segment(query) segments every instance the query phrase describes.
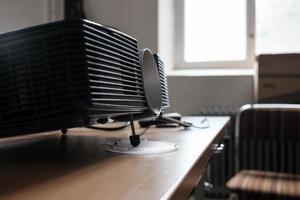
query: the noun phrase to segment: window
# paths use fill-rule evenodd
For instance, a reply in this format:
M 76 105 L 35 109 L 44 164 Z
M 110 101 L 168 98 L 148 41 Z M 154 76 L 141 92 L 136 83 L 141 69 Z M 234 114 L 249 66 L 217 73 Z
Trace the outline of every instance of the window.
M 245 0 L 228 0 L 224 1 L 216 0 L 206 0 L 202 1 L 196 0 L 185 0 L 184 11 L 184 60 L 188 62 L 218 61 L 218 60 L 222 61 L 245 60 L 246 56 L 246 9 Z
M 295 53 L 300 52 L 300 0 L 256 0 L 256 54 L 269 53 Z
M 176 35 L 177 47 L 175 51 L 175 60 L 177 68 L 191 68 L 195 67 L 214 68 L 234 68 L 253 67 L 255 62 L 255 55 L 263 53 L 291 53 L 300 52 L 300 0 L 256 0 L 228 0 L 224 1 L 220 0 L 177 0 L 176 21 Z

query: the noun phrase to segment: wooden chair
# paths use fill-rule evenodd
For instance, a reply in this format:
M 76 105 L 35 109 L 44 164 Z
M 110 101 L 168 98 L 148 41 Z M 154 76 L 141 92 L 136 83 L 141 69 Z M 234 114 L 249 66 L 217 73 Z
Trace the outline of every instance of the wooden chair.
M 256 104 L 243 106 L 238 113 L 236 121 L 236 169 L 237 173 L 226 183 L 227 188 L 242 197 L 249 199 L 300 199 L 300 174 L 300 158 L 300 105 L 284 104 Z

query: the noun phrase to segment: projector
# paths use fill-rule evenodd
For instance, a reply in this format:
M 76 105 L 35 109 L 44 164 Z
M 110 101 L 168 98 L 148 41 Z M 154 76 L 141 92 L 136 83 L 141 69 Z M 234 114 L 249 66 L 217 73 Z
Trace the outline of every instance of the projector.
M 119 120 L 126 120 L 131 121 L 146 118 L 155 118 L 169 105 L 168 100 L 166 77 L 161 59 L 157 54 L 153 54 L 149 49 L 140 50 L 136 39 L 117 30 L 84 19 L 65 20 L 41 25 L 1 34 L 0 39 L 0 75 L 1 79 L 0 86 L 0 137 L 54 130 L 67 130 L 68 128 L 79 127 L 106 122 L 108 118 Z

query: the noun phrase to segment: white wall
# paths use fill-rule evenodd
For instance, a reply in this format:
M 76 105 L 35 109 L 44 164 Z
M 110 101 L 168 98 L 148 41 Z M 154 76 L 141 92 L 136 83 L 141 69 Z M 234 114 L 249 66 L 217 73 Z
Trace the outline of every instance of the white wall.
M 164 58 L 166 71 L 169 72 L 171 71 L 173 66 L 174 66 L 174 56 L 175 40 L 175 5 L 174 0 L 162 0 L 158 1 L 158 51 L 163 57 Z
M 157 25 L 158 21 L 157 0 L 85 0 L 85 10 L 87 18 L 96 22 L 114 27 L 136 38 L 139 42 L 140 48 L 149 48 L 156 53 L 158 49 L 158 40 Z
M 233 75 L 221 76 L 217 75 L 193 76 L 186 75 L 184 76 L 169 76 L 168 78 L 170 102 L 171 106 L 168 111 L 173 112 L 178 112 L 184 115 L 196 115 L 202 112 L 209 112 L 213 110 L 218 110 L 226 112 L 233 112 L 246 103 L 254 103 L 254 80 L 252 75 Z
M 0 0 L 0 32 L 5 32 L 40 24 L 47 22 L 52 21 L 59 19 L 62 19 L 62 10 L 63 0 Z
M 1 0 L 0 3 L 0 32 L 4 32 L 14 30 L 25 27 L 42 23 L 46 21 L 47 19 L 46 8 L 46 0 L 28 0 L 24 1 L 16 0 Z

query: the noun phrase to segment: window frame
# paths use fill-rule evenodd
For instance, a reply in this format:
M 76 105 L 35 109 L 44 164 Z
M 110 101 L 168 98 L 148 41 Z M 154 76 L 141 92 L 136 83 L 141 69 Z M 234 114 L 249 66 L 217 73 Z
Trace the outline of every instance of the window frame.
M 246 0 L 246 33 L 247 34 L 246 39 L 246 59 L 242 61 L 216 61 L 210 62 L 212 61 L 204 62 L 186 62 L 184 59 L 184 0 L 175 0 L 175 43 L 174 53 L 175 69 L 216 69 L 249 68 L 253 68 L 255 64 L 255 0 Z

